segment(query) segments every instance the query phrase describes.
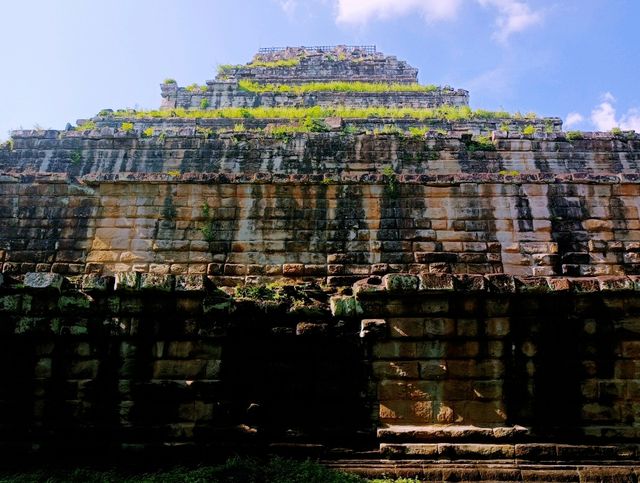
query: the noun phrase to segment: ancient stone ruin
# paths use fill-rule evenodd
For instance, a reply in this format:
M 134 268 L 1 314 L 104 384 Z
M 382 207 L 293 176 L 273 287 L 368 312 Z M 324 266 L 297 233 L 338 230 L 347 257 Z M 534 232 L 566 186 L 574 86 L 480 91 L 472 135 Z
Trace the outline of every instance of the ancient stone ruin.
M 0 150 L 0 373 L 0 441 L 5 455 L 51 457 L 135 454 L 219 456 L 236 452 L 291 453 L 317 457 L 334 466 L 368 474 L 411 475 L 434 481 L 637 481 L 640 444 L 640 138 L 633 132 L 563 132 L 561 119 L 469 109 L 466 90 L 417 84 L 417 69 L 370 46 L 262 49 L 248 65 L 222 66 L 215 80 L 182 88 L 169 78 L 163 85 L 160 111 L 105 110 L 62 131 L 16 131 Z

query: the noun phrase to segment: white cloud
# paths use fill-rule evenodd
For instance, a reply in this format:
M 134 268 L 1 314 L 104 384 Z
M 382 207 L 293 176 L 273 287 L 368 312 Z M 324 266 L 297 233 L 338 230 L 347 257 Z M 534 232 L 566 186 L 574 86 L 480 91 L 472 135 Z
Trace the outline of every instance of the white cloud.
M 278 3 L 280 7 L 288 17 L 292 17 L 294 14 L 296 10 L 298 5 L 298 1 L 296 0 L 278 0 Z
M 462 0 L 341 0 L 337 0 L 337 22 L 349 24 L 364 24 L 373 19 L 385 19 L 403 16 L 415 11 L 420 12 L 427 21 L 447 20 L 455 18 Z
M 464 1 L 471 0 L 335 0 L 337 4 L 337 14 L 336 19 L 338 23 L 363 25 L 372 20 L 379 19 L 386 19 L 408 15 L 414 12 L 418 12 L 429 22 L 455 19 Z M 496 30 L 492 36 L 498 41 L 505 43 L 511 34 L 523 31 L 541 22 L 544 14 L 540 11 L 533 11 L 523 0 L 473 0 L 483 7 L 497 9 Z
M 584 117 L 579 113 L 575 112 L 570 112 L 572 113 L 567 114 L 566 119 L 564 123 L 565 127 L 571 127 L 584 121 Z
M 603 94 L 602 102 L 592 110 L 590 119 L 598 131 L 608 131 L 615 127 L 619 127 L 623 130 L 634 130 L 640 133 L 640 109 L 636 108 L 630 108 L 618 118 L 616 109 L 614 105 L 616 101 L 615 97 L 609 92 Z
M 534 11 L 524 2 L 516 0 L 476 0 L 484 7 L 495 7 L 498 11 L 498 15 L 495 22 L 497 29 L 492 36 L 500 42 L 505 43 L 511 34 L 520 32 L 538 24 L 542 22 L 543 16 L 542 11 Z

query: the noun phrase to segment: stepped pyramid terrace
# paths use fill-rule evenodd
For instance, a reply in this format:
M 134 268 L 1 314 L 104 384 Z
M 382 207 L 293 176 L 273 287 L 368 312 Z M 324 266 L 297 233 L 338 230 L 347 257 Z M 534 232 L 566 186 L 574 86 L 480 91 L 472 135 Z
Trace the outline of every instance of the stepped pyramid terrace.
M 408 475 L 440 481 L 638 481 L 640 445 L 640 138 L 634 131 L 596 132 L 563 131 L 561 118 L 471 108 L 465 89 L 418 83 L 418 71 L 407 62 L 366 45 L 263 48 L 246 64 L 220 66 L 214 80 L 183 86 L 168 78 L 161 84 L 158 110 L 105 109 L 62 130 L 16 130 L 0 149 L 0 355 L 5 390 L 0 393 L 0 443 L 11 456 L 53 459 L 76 455 L 219 458 L 232 454 L 294 454 L 317 458 L 328 465 L 367 475 Z

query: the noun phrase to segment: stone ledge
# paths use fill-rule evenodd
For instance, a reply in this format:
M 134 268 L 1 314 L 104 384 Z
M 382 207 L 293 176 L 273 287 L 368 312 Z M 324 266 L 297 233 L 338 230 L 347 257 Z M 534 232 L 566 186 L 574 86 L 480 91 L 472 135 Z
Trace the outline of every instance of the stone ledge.
M 412 295 L 434 293 L 462 293 L 483 292 L 499 295 L 522 294 L 553 294 L 570 293 L 575 294 L 640 292 L 640 276 L 563 277 L 550 277 L 516 276 L 504 274 L 473 275 L 465 274 L 425 274 L 417 275 L 397 273 L 384 275 L 383 277 L 373 276 L 360 280 L 353 285 L 354 295 L 358 298 L 374 298 L 393 294 Z
M 530 430 L 522 426 L 486 427 L 467 425 L 425 425 L 421 426 L 407 425 L 388 425 L 377 429 L 377 436 L 380 441 L 389 442 L 398 441 L 405 442 L 432 442 L 455 441 L 501 441 L 513 441 L 525 438 L 530 434 Z
M 419 460 L 411 458 L 397 460 L 379 459 L 359 459 L 321 460 L 322 464 L 334 469 L 353 473 L 370 478 L 416 478 L 422 481 L 437 482 L 464 481 L 491 482 L 572 482 L 622 482 L 637 483 L 640 472 L 635 464 L 618 462 L 586 465 L 566 464 L 520 464 L 513 462 L 490 463 L 478 461 L 468 463 L 460 462 L 456 463 Z
M 253 173 L 209 173 L 192 172 L 173 175 L 165 173 L 151 173 L 123 172 L 116 174 L 93 174 L 85 175 L 80 178 L 81 182 L 91 186 L 102 184 L 123 183 L 168 183 L 225 184 L 361 184 L 387 185 L 388 181 L 387 177 L 380 173 L 358 172 L 338 174 L 332 172 L 313 174 L 294 174 L 259 172 Z M 551 184 L 555 183 L 578 184 L 640 184 L 640 177 L 635 173 L 568 173 L 564 174 L 548 173 L 533 173 L 511 174 L 486 172 L 482 173 L 430 174 L 398 174 L 396 180 L 400 185 L 452 186 L 463 184 Z M 5 176 L 19 178 L 21 182 L 31 182 L 30 175 L 6 171 Z M 65 177 L 50 177 L 40 176 L 39 182 L 64 182 Z
M 138 183 L 153 184 L 178 183 L 201 184 L 289 184 L 297 185 L 304 184 L 310 185 L 353 184 L 387 185 L 388 181 L 387 177 L 381 173 L 357 172 L 338 174 L 332 172 L 312 174 L 292 174 L 263 172 L 245 173 L 192 172 L 176 174 L 133 172 L 123 172 L 115 174 L 90 174 L 79 177 L 78 181 L 88 186 L 96 186 L 104 184 Z M 455 186 L 461 184 L 551 184 L 555 183 L 576 184 L 640 184 L 640 176 L 636 173 L 568 173 L 564 174 L 544 173 L 534 173 L 510 174 L 486 172 L 482 173 L 430 174 L 397 174 L 396 181 L 401 185 L 444 186 Z M 0 183 L 21 183 L 60 184 L 76 182 L 76 178 L 67 173 L 8 170 L 0 172 Z
M 579 445 L 534 443 L 530 444 L 466 443 L 380 443 L 380 453 L 392 459 L 399 458 L 408 458 L 438 460 L 510 460 L 522 463 L 531 462 L 545 462 L 561 464 L 568 462 L 581 462 L 585 463 L 602 462 L 638 462 L 639 445 Z

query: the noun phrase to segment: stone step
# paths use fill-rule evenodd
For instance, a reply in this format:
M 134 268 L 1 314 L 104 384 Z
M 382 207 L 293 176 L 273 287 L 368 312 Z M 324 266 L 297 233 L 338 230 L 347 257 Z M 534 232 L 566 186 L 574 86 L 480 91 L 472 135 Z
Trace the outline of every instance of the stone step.
M 391 459 L 418 459 L 438 461 L 474 461 L 478 460 L 505 461 L 516 463 L 551 463 L 555 464 L 584 463 L 635 463 L 640 461 L 640 445 L 635 444 L 613 445 L 578 445 L 547 443 L 507 444 L 457 443 L 380 443 L 380 454 Z
M 511 442 L 525 439 L 531 433 L 528 428 L 521 426 L 487 427 L 481 427 L 469 425 L 387 425 L 377 429 L 378 440 L 382 442 L 400 442 L 404 443 L 419 442 L 433 442 L 438 443 L 450 441 L 499 442 L 507 441 Z
M 355 459 L 351 460 L 321 461 L 322 464 L 337 470 L 353 473 L 370 478 L 416 478 L 421 481 L 438 482 L 466 481 L 473 482 L 595 482 L 638 483 L 640 475 L 640 468 L 636 465 L 631 464 L 557 465 L 507 464 L 479 462 L 469 463 L 436 463 L 419 460 L 406 460 L 402 461 L 371 459 Z

